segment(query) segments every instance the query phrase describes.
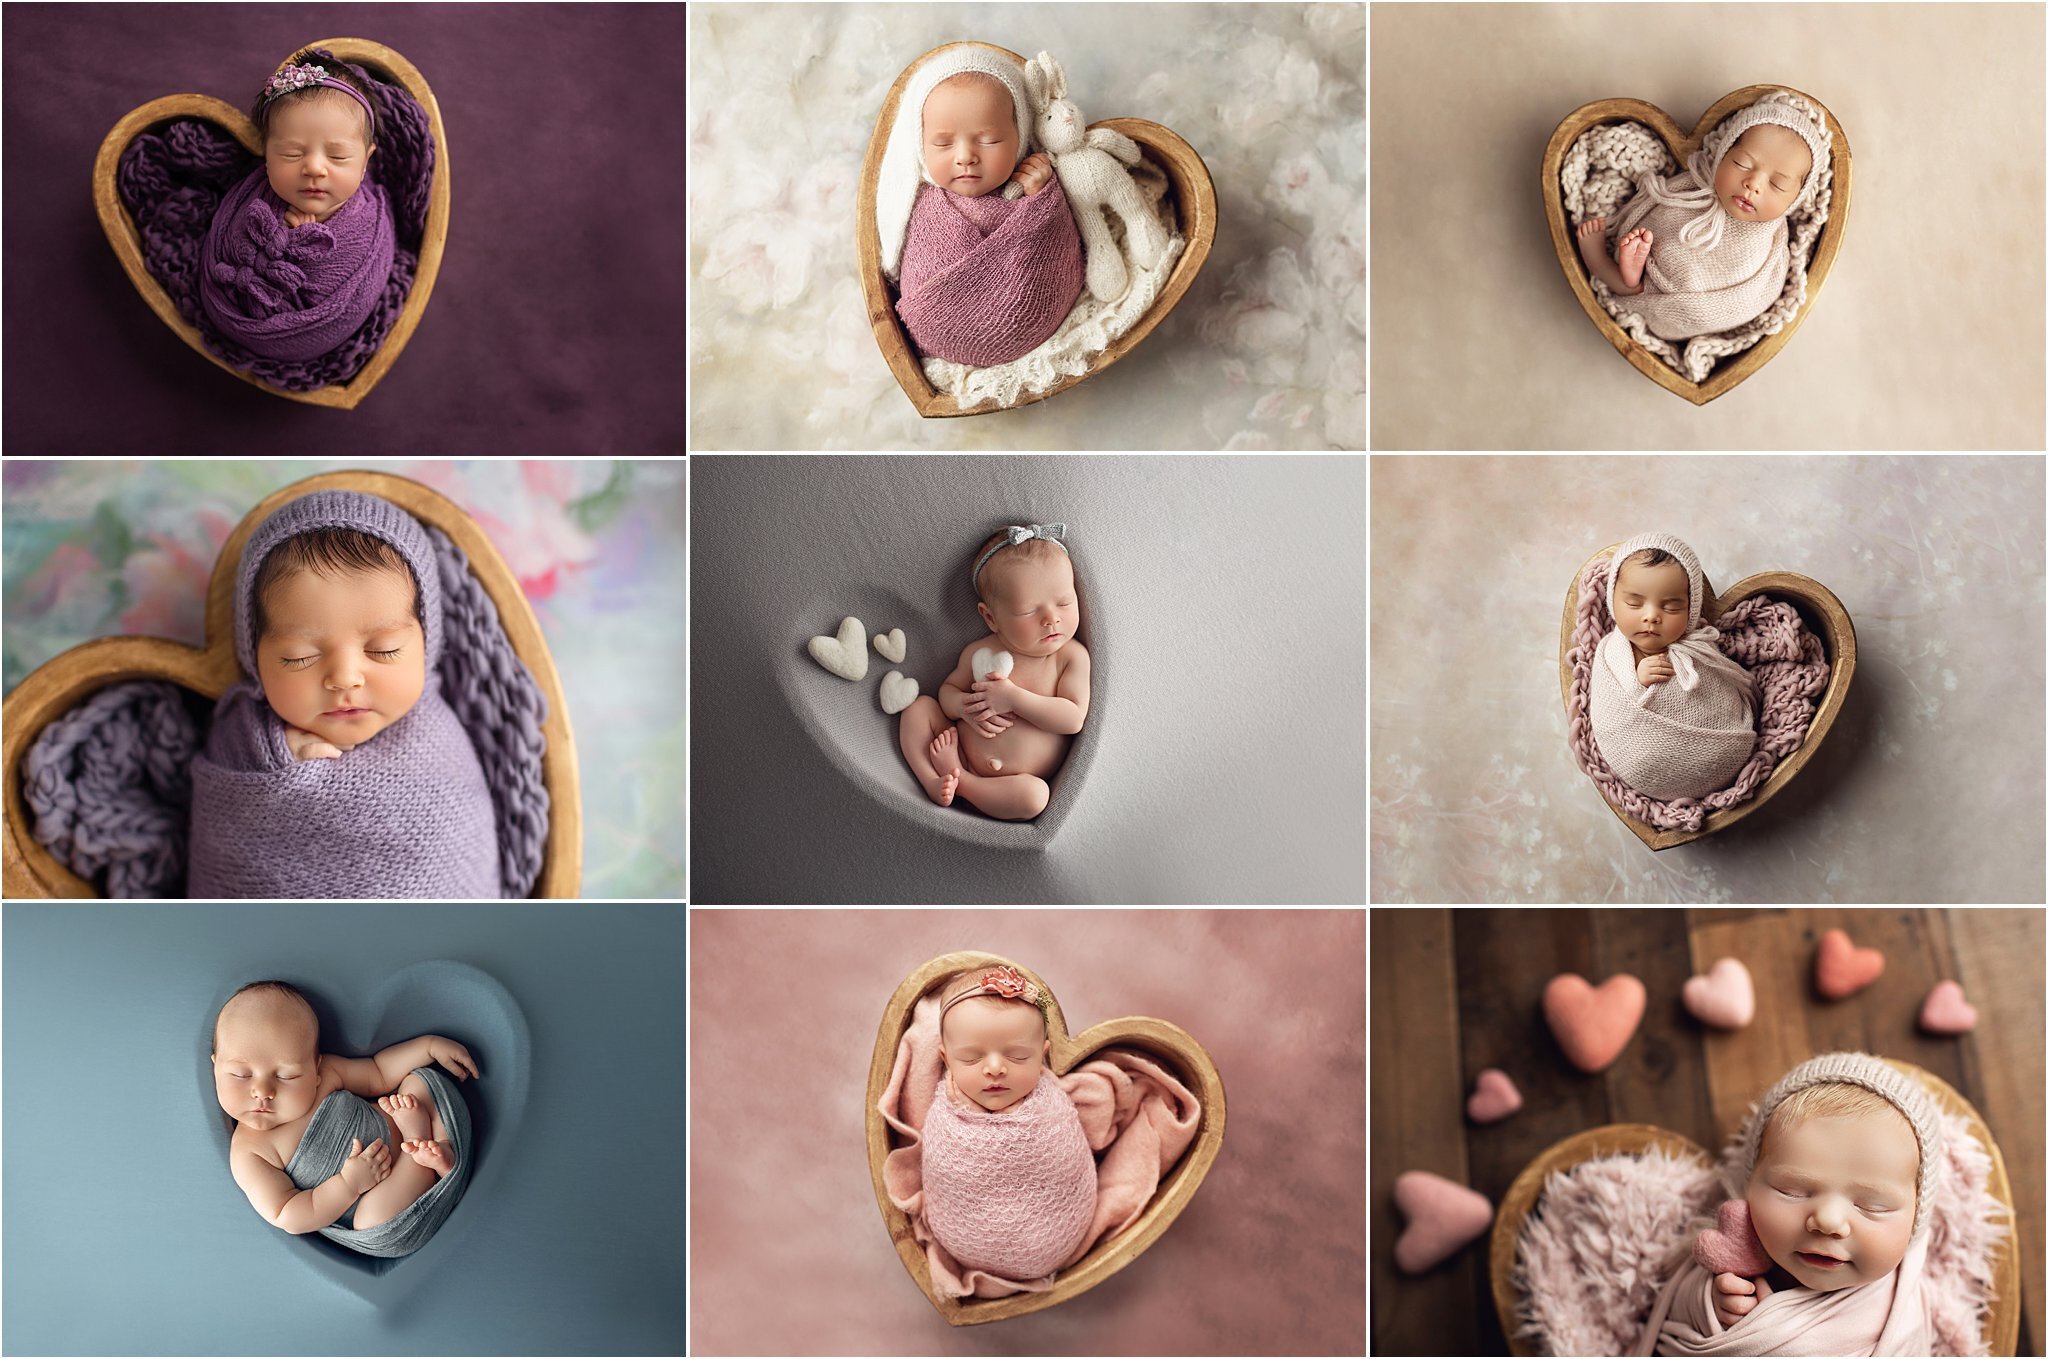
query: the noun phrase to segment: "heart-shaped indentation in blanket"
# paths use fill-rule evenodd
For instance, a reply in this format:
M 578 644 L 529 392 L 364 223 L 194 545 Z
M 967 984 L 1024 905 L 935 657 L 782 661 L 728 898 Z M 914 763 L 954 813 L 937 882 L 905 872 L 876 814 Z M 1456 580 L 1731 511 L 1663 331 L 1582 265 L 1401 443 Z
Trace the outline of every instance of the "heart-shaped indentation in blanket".
M 1634 818 L 1596 792 L 1603 804 L 1654 852 L 1709 836 L 1740 821 L 1767 803 L 1806 766 L 1833 724 L 1845 700 L 1855 670 L 1856 636 L 1852 620 L 1834 593 L 1819 582 L 1794 572 L 1772 571 L 1746 577 L 1724 594 L 1716 594 L 1709 579 L 1702 574 L 1702 623 L 1710 623 L 1751 595 L 1765 594 L 1794 606 L 1808 629 L 1819 635 L 1831 671 L 1801 745 L 1779 763 L 1748 801 L 1708 814 L 1699 831 L 1662 830 Z M 1562 698 L 1569 719 L 1574 671 L 1569 660 L 1581 579 L 1592 563 L 1611 556 L 1619 542 L 1595 552 L 1572 578 L 1564 602 L 1559 659 Z
M 1127 1266 L 1159 1239 L 1196 1193 L 1222 1144 L 1226 1114 L 1224 1086 L 1212 1059 L 1191 1034 L 1170 1023 L 1153 1018 L 1127 1017 L 1102 1021 L 1078 1035 L 1069 1035 L 1061 1007 L 1048 984 L 1027 967 L 997 955 L 966 951 L 933 958 L 913 971 L 894 992 L 878 1028 L 867 1091 L 867 1150 L 873 1186 L 884 1223 L 902 1261 L 918 1288 L 951 1325 L 974 1325 L 1040 1310 L 1078 1296 Z M 891 1202 L 884 1178 L 884 1164 L 891 1149 L 891 1130 L 878 1107 L 887 1089 L 899 1048 L 918 999 L 950 974 L 974 966 L 1011 966 L 1035 982 L 1048 999 L 1046 1020 L 1051 1043 L 1050 1070 L 1062 1076 L 1109 1046 L 1134 1049 L 1170 1068 L 1202 1106 L 1193 1142 L 1165 1177 L 1137 1219 L 1112 1239 L 1100 1240 L 1071 1268 L 1060 1271 L 1049 1291 L 991 1299 L 942 1297 L 933 1290 L 924 1246 L 916 1240 L 911 1219 Z
M 1642 374 L 1700 406 L 1746 380 L 1782 351 L 1812 308 L 1839 251 L 1849 213 L 1852 161 L 1848 138 L 1837 121 L 1819 100 L 1788 86 L 1754 85 L 1729 93 L 1713 104 L 1688 133 L 1658 106 L 1630 98 L 1603 99 L 1574 110 L 1557 127 L 1544 151 L 1542 171 L 1545 208 L 1558 261 L 1577 300 L 1604 337 Z M 1807 268 L 1807 299 L 1782 329 L 1735 355 L 1722 358 L 1703 382 L 1695 383 L 1654 354 L 1644 349 L 1611 317 L 1596 298 L 1561 197 L 1560 172 L 1573 143 L 1590 128 L 1603 123 L 1636 122 L 1651 128 L 1670 150 L 1681 169 L 1711 131 L 1736 110 L 1745 108 L 1775 89 L 1787 89 L 1821 109 L 1831 132 L 1832 197 L 1827 222 L 1823 224 Z
M 129 278 L 159 320 L 191 348 L 224 371 L 267 392 L 293 401 L 350 410 L 363 400 L 395 363 L 424 314 L 445 248 L 451 199 L 447 138 L 437 100 L 422 74 L 403 55 L 380 43 L 354 38 L 331 38 L 302 45 L 332 52 L 338 59 L 365 67 L 387 83 L 404 86 L 427 115 L 436 147 L 427 218 L 413 283 L 400 314 L 379 348 L 349 381 L 307 391 L 289 391 L 233 368 L 207 348 L 198 330 L 186 321 L 145 263 L 141 236 L 117 189 L 119 159 L 135 138 L 176 119 L 199 119 L 216 124 L 259 159 L 263 152 L 257 131 L 245 112 L 214 97 L 192 94 L 162 96 L 137 107 L 118 121 L 102 142 L 93 170 L 93 197 L 102 228 Z
M 531 1082 L 532 1039 L 522 1008 L 501 982 L 462 961 L 434 960 L 413 963 L 371 987 L 365 979 L 327 978 L 310 959 L 307 970 L 292 977 L 312 1002 L 321 1022 L 320 1051 L 348 1056 L 370 1056 L 382 1048 L 429 1033 L 449 1038 L 468 1047 L 480 1073 L 474 1080 L 453 1080 L 469 1109 L 475 1146 L 471 1177 L 462 1198 L 430 1240 L 415 1253 L 394 1259 L 366 1257 L 314 1233 L 294 1236 L 262 1221 L 246 1204 L 227 1167 L 231 1125 L 216 1098 L 209 1053 L 214 1012 L 206 1014 L 194 1046 L 202 1114 L 220 1149 L 219 1192 L 233 1196 L 243 1220 L 235 1228 L 249 1238 L 273 1242 L 322 1276 L 370 1302 L 387 1305 L 412 1292 L 440 1260 L 455 1258 L 479 1221 L 510 1222 L 494 1201 L 502 1194 L 517 1195 L 516 1181 L 500 1184 L 508 1150 L 516 1144 Z M 223 979 L 220 1003 L 249 978 Z
M 579 894 L 582 835 L 579 787 L 573 740 L 559 675 L 530 603 L 491 540 L 463 508 L 419 482 L 384 472 L 344 471 L 319 474 L 276 491 L 251 509 L 228 537 L 213 568 L 207 592 L 204 649 L 155 637 L 127 636 L 97 639 L 69 649 L 29 674 L 0 704 L 0 793 L 4 793 L 4 836 L 0 836 L 7 898 L 94 898 L 96 887 L 60 865 L 32 835 L 33 820 L 21 792 L 22 758 L 45 728 L 101 688 L 128 680 L 167 680 L 213 700 L 242 678 L 233 638 L 233 592 L 242 551 L 253 531 L 281 505 L 319 490 L 352 490 L 381 496 L 448 537 L 466 557 L 472 574 L 490 598 L 506 635 L 545 696 L 543 775 L 550 801 L 543 863 L 531 895 L 537 898 L 576 898 Z
M 1017 406 L 1040 401 L 1100 373 L 1137 346 L 1167 316 L 1186 292 L 1209 255 L 1216 229 L 1217 199 L 1213 182 L 1199 154 L 1173 130 L 1141 118 L 1116 118 L 1090 124 L 1090 130 L 1109 128 L 1136 142 L 1142 155 L 1164 172 L 1171 188 L 1186 246 L 1149 309 L 1130 330 L 1088 360 L 1085 369 L 1041 391 L 1020 395 Z M 956 398 L 933 388 L 899 319 L 883 267 L 875 222 L 876 187 L 888 138 L 905 86 L 923 61 L 955 44 L 948 43 L 923 55 L 903 70 L 887 95 L 871 136 L 858 189 L 855 228 L 859 272 L 872 331 L 894 377 L 922 416 L 929 418 L 979 414 L 1002 408 L 986 402 L 962 410 Z M 1022 68 L 1026 58 L 1001 48 Z

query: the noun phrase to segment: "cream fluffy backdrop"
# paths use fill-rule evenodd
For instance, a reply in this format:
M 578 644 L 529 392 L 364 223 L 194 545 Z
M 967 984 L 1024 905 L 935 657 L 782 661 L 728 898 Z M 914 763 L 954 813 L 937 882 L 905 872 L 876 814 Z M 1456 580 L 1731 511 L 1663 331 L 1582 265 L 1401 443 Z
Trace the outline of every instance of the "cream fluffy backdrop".
M 695 4 L 689 7 L 690 370 L 693 448 L 943 448 L 1363 449 L 1365 437 L 1364 5 Z M 1143 116 L 1172 128 L 1200 152 L 1218 189 L 1219 229 L 1208 263 L 1170 317 L 1109 372 L 1021 410 L 950 420 L 921 420 L 893 379 L 871 333 L 856 272 L 854 209 L 862 160 L 881 104 L 900 70 L 931 47 L 967 37 L 1060 58 L 1084 117 Z

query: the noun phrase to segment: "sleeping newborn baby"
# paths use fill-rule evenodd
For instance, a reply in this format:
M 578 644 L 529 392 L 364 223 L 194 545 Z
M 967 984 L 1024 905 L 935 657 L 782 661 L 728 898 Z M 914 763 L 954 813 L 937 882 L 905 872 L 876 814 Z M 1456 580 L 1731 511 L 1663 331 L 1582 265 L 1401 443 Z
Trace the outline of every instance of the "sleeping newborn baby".
M 1736 329 L 1768 310 L 1782 294 L 1791 264 L 1786 214 L 1812 203 L 1829 156 L 1830 133 L 1823 118 L 1799 97 L 1780 90 L 1725 119 L 1688 160 L 1686 169 L 1667 179 L 1651 171 L 1637 177 L 1637 193 L 1627 201 L 1612 231 L 1619 239 L 1613 259 L 1607 254 L 1607 218 L 1593 218 L 1577 227 L 1578 246 L 1590 272 L 1643 316 L 1650 333 L 1671 341 Z
M 1635 790 L 1658 800 L 1698 799 L 1734 783 L 1756 747 L 1755 682 L 1750 672 L 1717 648 L 1718 629 L 1702 625 L 1703 575 L 1695 552 L 1682 541 L 1665 534 L 1643 534 L 1622 543 L 1612 558 L 1606 600 L 1615 626 L 1601 639 L 1593 660 L 1588 709 L 1594 744 L 1614 773 Z
M 1044 998 L 1036 984 L 1012 967 L 961 972 L 941 992 L 940 1053 L 946 1074 L 922 1126 L 923 1203 L 926 1222 L 937 1241 L 961 1266 L 1017 1281 L 1042 1279 L 1069 1263 L 1088 1240 L 1096 1203 L 1096 1163 L 1073 1100 L 1045 1066 L 1051 1050 Z
M 1744 1128 L 1746 1197 L 1730 1207 L 1747 1210 L 1743 1236 L 1711 1227 L 1663 1291 L 1634 1352 L 1641 1354 L 1928 1354 L 1929 1322 L 1921 1288 L 1942 1143 L 1941 1113 L 1920 1082 L 1868 1054 L 1836 1052 L 1812 1059 L 1787 1074 L 1765 1096 Z M 1743 1222 L 1744 1212 L 1724 1210 L 1723 1226 Z
M 469 1118 L 460 1093 L 432 1064 L 437 1062 L 462 1079 L 478 1075 L 475 1063 L 464 1045 L 431 1034 L 385 1048 L 373 1058 L 350 1058 L 319 1052 L 319 1020 L 301 993 L 284 982 L 264 981 L 241 987 L 216 1016 L 212 1060 L 218 1103 L 237 1125 L 230 1142 L 230 1167 L 235 1181 L 264 1220 L 296 1236 L 316 1231 L 357 1252 L 386 1258 L 408 1254 L 425 1244 L 464 1193 L 472 1159 Z
M 237 653 L 248 679 L 228 688 L 218 703 L 203 753 L 194 761 L 189 894 L 194 897 L 497 897 L 500 891 L 500 857 L 492 799 L 475 748 L 442 695 L 436 668 L 444 634 L 439 565 L 432 542 L 418 522 L 387 500 L 358 492 L 318 491 L 282 506 L 252 533 L 241 558 L 235 605 Z
M 1081 619 L 1073 568 L 1064 544 L 1065 524 L 1008 527 L 984 541 L 975 556 L 969 577 L 980 598 L 978 614 L 1002 649 L 991 648 L 986 637 L 966 645 L 936 698 L 918 696 L 899 718 L 899 747 L 927 795 L 944 808 L 960 797 L 992 818 L 1027 821 L 1042 813 L 1050 798 L 1049 782 L 1088 715 L 1092 661 L 1074 635 Z

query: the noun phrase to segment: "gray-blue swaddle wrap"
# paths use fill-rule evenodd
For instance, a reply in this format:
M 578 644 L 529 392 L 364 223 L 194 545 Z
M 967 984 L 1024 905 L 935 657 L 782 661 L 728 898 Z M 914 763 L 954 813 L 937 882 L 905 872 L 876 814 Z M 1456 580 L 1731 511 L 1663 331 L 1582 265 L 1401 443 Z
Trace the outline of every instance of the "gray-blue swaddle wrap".
M 354 1205 L 334 1224 L 320 1229 L 320 1234 L 355 1252 L 376 1257 L 401 1257 L 416 1251 L 430 1239 L 464 1193 L 473 1163 L 472 1130 L 467 1106 L 453 1081 L 438 1069 L 423 1066 L 415 1072 L 425 1080 L 454 1148 L 455 1167 L 395 1216 L 372 1228 L 358 1230 L 340 1223 L 354 1220 Z M 377 1106 L 343 1089 L 330 1095 L 316 1108 L 299 1145 L 285 1169 L 297 1189 L 312 1189 L 339 1172 L 357 1138 L 366 1148 L 376 1138 L 390 1139 L 390 1130 Z M 406 1155 L 395 1145 L 389 1147 L 394 1158 Z

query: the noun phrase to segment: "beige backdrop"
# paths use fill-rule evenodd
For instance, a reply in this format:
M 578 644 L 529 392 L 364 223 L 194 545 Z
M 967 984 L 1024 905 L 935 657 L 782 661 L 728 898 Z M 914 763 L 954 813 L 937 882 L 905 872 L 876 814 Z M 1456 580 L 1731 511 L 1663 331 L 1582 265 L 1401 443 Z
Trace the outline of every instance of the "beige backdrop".
M 2037 449 L 2043 446 L 2043 8 L 2038 5 L 1758 5 L 1375 5 L 1371 11 L 1371 436 L 1374 449 L 1765 448 Z M 1845 130 L 1854 154 L 1853 200 L 1842 250 L 1809 317 L 1780 355 L 1735 390 L 1698 409 L 1635 371 L 1586 318 L 1561 273 L 1543 216 L 1539 167 L 1547 139 L 1568 112 L 1595 99 L 1628 95 L 1658 105 L 1686 128 L 1722 95 L 1752 83 L 1786 82 L 1825 101 Z

